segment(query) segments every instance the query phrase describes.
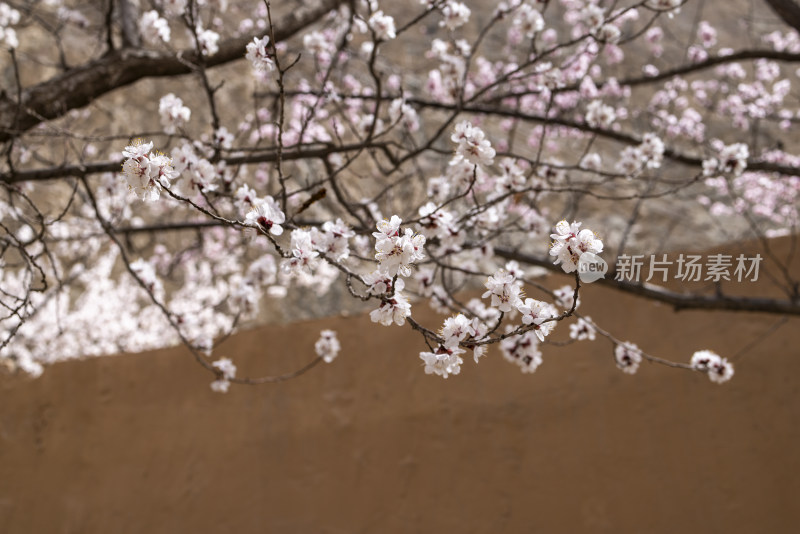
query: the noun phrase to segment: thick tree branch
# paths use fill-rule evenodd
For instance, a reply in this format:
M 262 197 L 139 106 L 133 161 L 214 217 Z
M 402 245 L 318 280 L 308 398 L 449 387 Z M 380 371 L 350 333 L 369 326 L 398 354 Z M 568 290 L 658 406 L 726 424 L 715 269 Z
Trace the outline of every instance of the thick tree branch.
M 800 6 L 792 0 L 766 0 L 766 2 L 779 17 L 786 23 L 798 31 L 800 31 Z
M 4 182 L 9 184 L 32 181 L 41 181 L 69 177 L 77 177 L 108 172 L 121 172 L 122 160 L 98 162 L 81 165 L 61 165 L 37 169 L 8 172 L 0 174 L 0 182 Z M 325 146 L 318 148 L 300 148 L 283 152 L 280 158 L 284 161 L 290 161 L 308 159 L 320 159 L 334 154 L 367 149 L 377 149 L 390 154 L 388 147 L 382 143 L 357 143 L 339 146 Z M 275 152 L 267 152 L 246 155 L 223 157 L 218 160 L 224 162 L 230 166 L 249 164 L 276 162 L 279 155 Z
M 197 53 L 192 49 L 173 54 L 150 50 L 125 48 L 111 51 L 104 56 L 25 90 L 22 95 L 22 112 L 17 123 L 15 119 L 19 106 L 15 100 L 5 97 L 0 101 L 0 142 L 4 142 L 44 121 L 59 117 L 73 109 L 83 107 L 106 93 L 133 83 L 143 78 L 172 76 L 191 73 L 191 64 L 198 62 Z M 276 23 L 275 38 L 279 41 L 287 39 L 338 6 L 343 0 L 321 0 L 310 8 L 295 10 Z M 253 37 L 239 37 L 227 40 L 220 44 L 218 53 L 204 60 L 206 67 L 215 67 L 244 57 L 247 45 Z

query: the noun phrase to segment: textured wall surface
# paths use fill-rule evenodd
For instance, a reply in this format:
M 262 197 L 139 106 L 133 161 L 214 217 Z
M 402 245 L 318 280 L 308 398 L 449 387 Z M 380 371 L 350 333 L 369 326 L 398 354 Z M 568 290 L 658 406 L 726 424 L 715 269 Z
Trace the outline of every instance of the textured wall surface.
M 800 360 L 798 319 L 789 320 L 763 341 L 735 358 L 736 374 L 730 383 L 718 387 L 702 375 L 646 364 L 633 377 L 616 370 L 608 341 L 544 348 L 544 363 L 535 374 L 525 376 L 494 351 L 478 365 L 466 361 L 461 375 L 444 380 L 424 374 L 417 355 L 422 343 L 405 328 L 374 326 L 364 317 L 329 319 L 247 331 L 227 341 L 218 354 L 233 356 L 242 373 L 285 372 L 306 362 L 321 327 L 337 329 L 344 349 L 337 360 L 290 382 L 271 386 L 234 388 L 223 397 L 209 391 L 210 378 L 182 349 L 73 362 L 51 366 L 39 380 L 0 376 L 0 533 L 357 532 L 794 532 L 800 521 L 797 497 L 800 492 Z M 776 316 L 682 312 L 612 293 L 595 284 L 584 289 L 582 310 L 614 332 L 663 357 L 686 361 L 695 349 L 708 348 L 730 357 L 776 323 Z M 419 304 L 414 317 L 435 319 Z M 565 336 L 567 328 L 561 325 L 554 336 Z

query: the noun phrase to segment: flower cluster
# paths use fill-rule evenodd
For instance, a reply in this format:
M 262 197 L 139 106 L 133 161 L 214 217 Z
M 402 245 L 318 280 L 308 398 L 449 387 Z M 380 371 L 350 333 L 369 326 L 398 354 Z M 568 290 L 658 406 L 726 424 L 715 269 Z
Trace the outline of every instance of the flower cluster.
M 377 40 L 391 40 L 396 38 L 394 19 L 390 16 L 383 13 L 383 11 L 377 11 L 368 19 L 368 24 L 374 33 Z
M 521 298 L 522 290 L 521 285 L 513 275 L 503 270 L 501 270 L 488 278 L 484 285 L 488 289 L 482 296 L 482 298 L 491 297 L 491 306 L 495 307 L 506 314 L 522 304 Z
M 245 223 L 249 226 L 260 229 L 273 235 L 278 236 L 283 233 L 283 229 L 281 225 L 285 222 L 285 215 L 280 208 L 275 200 L 271 196 L 267 196 L 262 199 L 256 199 L 252 201 L 252 208 L 247 214 L 245 218 Z
M 275 67 L 274 61 L 268 51 L 269 39 L 269 35 L 262 38 L 254 38 L 253 42 L 249 43 L 246 48 L 246 58 L 251 64 L 254 71 L 261 72 L 272 71 Z
M 153 142 L 145 143 L 140 141 L 126 147 L 122 154 L 127 158 L 123 163 L 123 172 L 128 182 L 128 188 L 145 201 L 154 201 L 159 199 L 162 187 L 170 187 L 170 180 L 178 176 L 173 168 L 171 159 L 162 154 L 149 152 L 153 146 Z
M 441 26 L 446 27 L 451 31 L 467 23 L 471 14 L 471 10 L 463 3 L 450 0 L 442 6 L 441 10 L 444 18 L 439 24 Z
M 614 108 L 604 104 L 599 100 L 594 100 L 587 105 L 586 120 L 588 125 L 594 128 L 608 128 L 613 123 L 616 118 L 616 114 Z
M 331 363 L 337 356 L 341 348 L 335 331 L 326 329 L 320 332 L 320 337 L 315 344 L 315 348 L 316 354 L 320 357 L 327 363 Z
M 718 143 L 713 143 L 717 148 L 717 156 L 709 158 L 703 161 L 703 174 L 706 176 L 715 176 L 719 174 L 730 174 L 734 176 L 738 176 L 742 174 L 747 167 L 747 160 L 749 156 L 749 150 L 747 145 L 742 143 L 737 143 L 730 145 L 725 145 Z
M 720 384 L 725 382 L 731 379 L 734 373 L 734 369 L 732 364 L 728 360 L 709 350 L 702 350 L 694 353 L 691 359 L 690 364 L 693 369 L 706 373 L 711 381 Z
M 550 304 L 535 299 L 527 298 L 524 302 L 516 305 L 517 309 L 522 315 L 522 323 L 526 325 L 533 325 L 535 334 L 543 342 L 545 337 L 551 333 L 555 326 L 555 321 L 550 320 L 558 316 L 557 310 Z
M 405 325 L 405 319 L 411 315 L 411 306 L 408 299 L 401 293 L 405 286 L 405 280 L 398 278 L 393 285 L 393 290 L 391 296 L 385 297 L 381 305 L 376 309 L 370 312 L 370 318 L 372 322 L 378 322 L 385 326 L 389 326 L 393 323 L 399 326 Z
M 148 42 L 154 44 L 160 41 L 166 43 L 170 42 L 171 34 L 169 25 L 166 19 L 162 18 L 157 11 L 153 10 L 144 13 L 140 20 L 139 26 L 142 37 Z
M 627 374 L 635 374 L 642 360 L 642 355 L 640 350 L 635 344 L 628 342 L 624 342 L 616 346 L 614 354 L 617 367 Z
M 556 232 L 550 236 L 553 240 L 549 254 L 556 257 L 554 264 L 561 264 L 564 272 L 570 273 L 575 271 L 582 255 L 587 253 L 598 254 L 603 251 L 603 243 L 594 232 L 588 229 L 580 230 L 581 223 L 577 222 L 570 224 L 565 220 L 561 220 L 555 227 Z
M 440 335 L 444 340 L 442 344 L 446 349 L 454 349 L 458 347 L 462 344 L 472 349 L 475 362 L 477 363 L 481 357 L 485 354 L 486 346 L 469 343 L 470 340 L 479 340 L 485 336 L 488 331 L 486 324 L 480 318 L 476 317 L 471 320 L 464 315 L 459 313 L 456 316 L 445 319 Z
M 3 2 L 0 2 L 0 43 L 3 43 L 11 49 L 16 49 L 19 45 L 16 33 L 14 29 L 10 27 L 11 25 L 18 24 L 20 20 L 20 12 Z
M 456 375 L 460 373 L 461 367 L 460 367 L 464 360 L 459 356 L 466 351 L 457 347 L 448 348 L 444 346 L 439 346 L 435 352 L 421 352 L 420 357 L 423 361 L 425 365 L 424 369 L 426 374 L 435 374 L 445 379 L 450 375 Z
M 217 371 L 218 378 L 211 383 L 211 389 L 216 392 L 221 393 L 225 393 L 228 391 L 230 384 L 230 380 L 234 378 L 237 370 L 237 368 L 230 358 L 221 358 L 211 364 Z
M 665 147 L 661 138 L 652 133 L 648 133 L 643 136 L 641 144 L 637 146 L 631 146 L 627 147 L 623 150 L 617 163 L 618 170 L 624 174 L 630 177 L 640 172 L 645 168 L 656 169 L 662 165 Z
M 375 248 L 376 252 L 375 258 L 378 262 L 378 270 L 391 276 L 410 276 L 412 264 L 425 258 L 423 249 L 426 241 L 425 235 L 415 233 L 407 227 L 404 232 L 400 234 L 400 225 L 402 221 L 396 214 L 389 220 L 384 220 L 377 223 L 378 232 L 372 232 L 376 240 Z
M 159 106 L 159 113 L 164 132 L 168 134 L 174 134 L 178 129 L 183 127 L 189 121 L 191 114 L 191 109 L 183 105 L 183 101 L 171 92 L 160 99 Z
M 523 373 L 533 373 L 542 362 L 542 354 L 538 347 L 539 345 L 539 339 L 531 332 L 527 332 L 519 336 L 506 338 L 500 344 L 500 348 L 504 358 L 509 361 L 518 365 Z
M 219 51 L 219 46 L 218 44 L 220 37 L 218 33 L 212 30 L 199 27 L 196 29 L 197 41 L 197 45 L 201 53 L 205 56 L 212 56 Z
M 590 316 L 585 318 L 579 318 L 575 323 L 570 325 L 570 338 L 577 341 L 584 340 L 595 340 L 596 336 L 596 331 L 591 322 Z
M 457 164 L 463 159 L 474 165 L 492 165 L 496 152 L 486 138 L 485 134 L 481 128 L 473 125 L 468 121 L 462 121 L 456 125 L 454 132 L 451 137 L 452 142 L 457 143 L 456 154 L 455 158 L 451 161 L 451 165 Z

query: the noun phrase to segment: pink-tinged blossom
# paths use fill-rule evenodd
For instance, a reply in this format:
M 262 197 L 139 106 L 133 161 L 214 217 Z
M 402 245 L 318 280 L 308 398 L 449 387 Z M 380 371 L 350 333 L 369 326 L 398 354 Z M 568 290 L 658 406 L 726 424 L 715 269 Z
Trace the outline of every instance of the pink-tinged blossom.
M 320 332 L 320 337 L 315 344 L 315 351 L 318 356 L 322 358 L 325 363 L 331 363 L 337 356 L 340 351 L 341 347 L 335 331 L 326 329 Z
M 544 29 L 545 22 L 540 12 L 528 4 L 521 4 L 512 15 L 513 27 L 521 34 L 529 39 L 533 38 Z
M 717 44 L 717 34 L 716 29 L 712 26 L 706 21 L 701 21 L 698 26 L 697 35 L 701 43 L 704 48 L 711 48 Z
M 635 344 L 628 342 L 624 342 L 617 345 L 614 352 L 616 365 L 619 369 L 628 374 L 635 374 L 641 362 L 642 358 L 641 352 Z
M 404 99 L 399 98 L 394 100 L 393 100 L 389 107 L 388 112 L 392 124 L 400 123 L 408 132 L 416 132 L 419 128 L 419 118 L 417 112 L 413 107 L 406 103 Z

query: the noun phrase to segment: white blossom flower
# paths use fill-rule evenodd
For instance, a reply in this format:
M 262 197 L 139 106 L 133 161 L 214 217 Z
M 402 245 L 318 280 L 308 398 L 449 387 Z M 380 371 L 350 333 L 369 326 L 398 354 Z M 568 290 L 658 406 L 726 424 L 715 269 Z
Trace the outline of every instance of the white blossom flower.
M 521 4 L 515 12 L 513 16 L 513 25 L 526 37 L 530 39 L 543 30 L 545 25 L 544 19 L 539 11 L 528 4 Z
M 420 357 L 425 364 L 425 374 L 435 374 L 445 379 L 450 375 L 456 375 L 460 373 L 460 367 L 464 360 L 459 356 L 466 351 L 457 347 L 448 348 L 441 346 L 434 352 L 421 352 Z
M 534 373 L 542 361 L 542 355 L 538 347 L 540 339 L 531 332 L 527 332 L 519 336 L 515 336 L 504 339 L 500 344 L 500 349 L 504 359 L 518 365 L 523 373 Z
M 603 242 L 589 229 L 580 230 L 581 223 L 575 222 L 570 224 L 563 220 L 556 225 L 556 232 L 550 235 L 553 240 L 550 250 L 550 255 L 556 257 L 554 264 L 561 263 L 564 272 L 570 273 L 575 271 L 581 256 L 586 253 L 599 254 L 603 249 Z
M 292 256 L 284 262 L 282 266 L 284 271 L 295 275 L 302 273 L 310 274 L 317 261 L 319 254 L 314 248 L 310 232 L 302 229 L 294 229 L 291 234 L 291 252 Z
M 447 27 L 451 31 L 467 23 L 470 17 L 471 11 L 464 3 L 452 1 L 448 1 L 441 9 L 444 18 L 439 25 Z
M 270 195 L 262 199 L 258 199 L 254 201 L 254 207 L 246 214 L 245 223 L 250 226 L 259 227 L 264 231 L 268 231 L 275 236 L 283 234 L 283 229 L 281 225 L 285 222 L 285 215 L 281 210 L 276 201 Z
M 211 383 L 211 388 L 214 392 L 225 393 L 228 391 L 230 384 L 230 380 L 234 378 L 236 373 L 237 368 L 229 358 L 221 358 L 211 364 L 212 366 L 218 370 L 218 379 Z
M 394 293 L 392 297 L 386 299 L 377 309 L 370 312 L 370 318 L 372 322 L 378 322 L 385 326 L 389 326 L 393 323 L 402 326 L 405 324 L 405 319 L 411 315 L 411 306 L 407 299 L 401 292 L 403 279 L 398 279 Z
M 372 232 L 376 240 L 375 248 L 376 252 L 375 258 L 378 262 L 378 270 L 392 276 L 398 275 L 405 276 L 411 276 L 411 265 L 425 257 L 423 250 L 426 240 L 425 236 L 421 234 L 414 234 L 412 230 L 407 228 L 401 236 L 398 229 L 401 222 L 400 217 L 394 216 L 388 221 L 384 220 L 377 223 L 378 232 Z
M 575 288 L 569 285 L 565 285 L 553 292 L 557 305 L 562 308 L 568 310 L 572 309 L 574 300 Z M 581 302 L 580 297 L 578 297 L 575 307 L 576 310 L 579 307 Z
M 628 342 L 623 342 L 622 344 L 618 344 L 615 349 L 615 360 L 618 368 L 628 374 L 635 374 L 641 362 L 642 358 L 641 352 L 635 344 Z
M 526 325 L 535 325 L 534 331 L 540 341 L 544 341 L 545 336 L 549 335 L 555 327 L 555 321 L 545 321 L 558 315 L 554 307 L 546 302 L 528 298 L 523 303 L 520 301 L 515 308 L 522 314 L 522 322 Z
M 157 11 L 153 10 L 144 13 L 140 20 L 139 26 L 142 37 L 147 41 L 151 43 L 157 43 L 158 41 L 169 42 L 171 37 L 170 27 L 166 19 L 162 18 Z
M 594 128 L 607 128 L 613 123 L 616 118 L 616 114 L 613 107 L 604 104 L 599 100 L 594 100 L 587 105 L 586 120 L 587 124 Z
M 501 270 L 488 278 L 484 285 L 488 290 L 481 296 L 484 298 L 491 296 L 491 306 L 495 307 L 506 314 L 516 308 L 521 302 L 521 285 L 512 275 L 503 270 Z
M 218 43 L 220 36 L 218 33 L 208 29 L 203 29 L 198 27 L 196 32 L 197 34 L 197 41 L 202 54 L 205 56 L 212 56 L 219 51 Z
M 734 373 L 733 365 L 725 358 L 721 358 L 710 365 L 708 372 L 709 379 L 713 382 L 721 384 L 731 379 Z
M 320 332 L 320 337 L 315 344 L 315 348 L 316 354 L 320 357 L 327 363 L 331 363 L 337 356 L 341 348 L 335 331 L 325 329 Z
M 393 17 L 384 14 L 383 11 L 377 11 L 369 18 L 368 23 L 369 27 L 375 32 L 376 39 L 381 40 L 390 40 L 396 37 L 394 20 Z
M 269 36 L 265 36 L 262 38 L 254 38 L 253 42 L 249 43 L 246 48 L 246 57 L 251 63 L 253 70 L 260 72 L 272 71 L 275 67 L 274 61 L 268 51 Z
M 177 174 L 173 168 L 170 159 L 162 154 L 146 153 L 153 147 L 152 143 L 143 143 L 139 142 L 126 147 L 122 154 L 128 158 L 123 162 L 123 172 L 128 182 L 128 188 L 145 201 L 154 201 L 159 198 L 162 187 L 169 187 L 171 179 L 175 178 Z
M 575 323 L 570 325 L 570 338 L 578 341 L 583 340 L 596 340 L 596 331 L 590 322 L 590 318 L 586 316 L 586 319 L 580 317 Z
M 749 150 L 747 145 L 742 143 L 737 143 L 727 146 L 720 143 L 714 143 L 718 151 L 717 157 L 710 158 L 703 161 L 703 172 L 705 176 L 711 176 L 719 174 L 731 174 L 735 176 L 739 176 L 747 169 L 747 160 L 749 156 Z
M 709 350 L 703 350 L 693 353 L 690 363 L 692 368 L 706 373 L 711 381 L 718 383 L 723 383 L 729 380 L 733 376 L 734 372 L 733 366 L 728 360 Z
M 191 109 L 183 105 L 183 101 L 173 93 L 169 93 L 161 98 L 159 104 L 159 111 L 161 123 L 164 128 L 165 133 L 172 134 L 185 125 L 189 121 L 191 114 Z
M 441 331 L 441 334 L 444 339 L 444 347 L 449 349 L 458 346 L 461 341 L 471 334 L 472 326 L 471 322 L 467 317 L 462 314 L 455 315 L 457 316 L 447 318 Z
M 458 143 L 456 150 L 456 156 L 450 164 L 453 165 L 458 164 L 461 159 L 467 160 L 474 165 L 492 165 L 496 152 L 492 147 L 490 143 L 485 137 L 483 130 L 468 121 L 463 121 L 457 124 L 451 137 L 452 141 Z

